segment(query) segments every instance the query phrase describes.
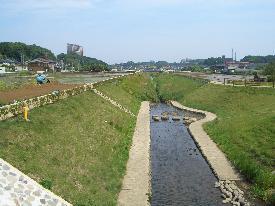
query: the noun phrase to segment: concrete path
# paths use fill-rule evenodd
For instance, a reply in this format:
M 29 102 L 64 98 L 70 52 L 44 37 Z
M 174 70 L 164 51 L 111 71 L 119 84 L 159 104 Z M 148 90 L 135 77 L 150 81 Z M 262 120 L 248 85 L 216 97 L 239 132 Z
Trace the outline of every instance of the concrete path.
M 216 118 L 216 115 L 212 113 L 204 111 L 194 109 L 186 107 L 175 101 L 171 101 L 172 105 L 178 108 L 196 113 L 204 114 L 205 118 L 200 120 L 193 123 L 189 126 L 189 130 L 194 139 L 200 148 L 201 151 L 204 156 L 213 170 L 213 171 L 220 181 L 221 180 L 240 180 L 240 176 L 236 170 L 233 167 L 225 155 L 217 146 L 203 129 L 203 124 L 207 122 L 212 121 Z
M 123 181 L 123 186 L 118 198 L 118 206 L 145 206 L 149 205 L 148 198 L 148 193 L 150 193 L 150 146 L 150 109 L 149 102 L 142 102 L 138 116 L 132 144 L 127 165 L 126 174 Z
M 0 158 L 0 206 L 36 206 L 40 205 L 47 206 L 72 206 L 72 205 L 43 187 L 39 184 Z

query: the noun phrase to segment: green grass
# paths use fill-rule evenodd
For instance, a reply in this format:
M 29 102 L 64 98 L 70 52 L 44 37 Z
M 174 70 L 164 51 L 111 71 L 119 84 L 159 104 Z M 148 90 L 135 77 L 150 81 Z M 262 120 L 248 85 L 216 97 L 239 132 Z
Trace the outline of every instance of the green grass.
M 0 127 L 1 134 L 0 143 L 0 157 L 7 161 L 43 185 L 73 204 L 78 206 L 91 205 L 116 205 L 117 197 L 121 187 L 122 179 L 125 173 L 125 169 L 134 128 L 135 124 L 135 119 L 129 115 L 117 109 L 107 102 L 90 92 L 86 93 L 63 100 L 54 104 L 31 110 L 30 115 L 30 122 L 26 122 L 20 117 L 1 122 Z
M 247 81 L 247 82 L 240 80 L 236 81 L 238 80 L 233 80 L 235 81 L 230 81 L 228 82 L 232 84 L 235 83 L 233 84 L 237 86 L 239 85 L 248 86 L 246 87 L 253 86 L 261 86 L 265 87 L 266 86 L 271 87 L 273 86 L 272 82 L 259 82 Z
M 233 87 L 208 84 L 201 84 L 184 77 L 163 75 L 159 75 L 155 77 L 159 85 L 159 92 L 165 100 L 173 99 L 178 101 L 187 106 L 212 112 L 217 114 L 218 118 L 214 121 L 205 125 L 205 129 L 212 138 L 226 154 L 231 161 L 253 185 L 251 189 L 256 196 L 260 197 L 266 201 L 274 202 L 275 177 L 271 173 L 274 169 L 275 165 L 274 161 L 275 153 L 275 90 L 271 88 L 253 88 Z
M 111 81 L 100 83 L 95 87 L 104 94 L 108 96 L 118 102 L 123 106 L 131 110 L 135 114 L 137 114 L 142 101 L 158 101 L 157 94 L 152 81 L 149 74 L 139 74 L 135 75 L 131 75 L 124 78 L 115 79 Z
M 60 101 L 55 104 L 32 110 L 30 116 L 31 122 L 24 122 L 20 117 L 1 122 L 0 127 L 1 134 L 0 143 L 0 156 L 42 184 L 75 205 L 116 205 L 117 196 L 120 190 L 134 127 L 135 119 L 117 109 L 94 94 L 86 92 L 86 93 Z M 97 84 L 96 88 L 133 112 L 137 114 L 142 100 L 154 101 L 174 99 L 187 106 L 209 111 L 217 114 L 218 118 L 213 122 L 206 124 L 205 128 L 211 137 L 225 153 L 231 161 L 253 185 L 251 189 L 255 195 L 268 202 L 274 202 L 274 175 L 270 174 L 274 170 L 275 144 L 275 90 L 271 88 L 232 87 L 208 84 L 204 81 L 187 78 L 182 76 L 165 74 L 146 74 L 129 75 L 131 76 Z
M 159 74 L 155 75 L 152 75 L 154 80 L 157 93 L 160 100 L 163 101 L 175 99 L 182 99 L 187 95 L 192 92 L 196 89 L 207 83 L 207 81 L 198 79 L 190 78 L 185 77 L 183 82 L 183 77 L 179 75 Z

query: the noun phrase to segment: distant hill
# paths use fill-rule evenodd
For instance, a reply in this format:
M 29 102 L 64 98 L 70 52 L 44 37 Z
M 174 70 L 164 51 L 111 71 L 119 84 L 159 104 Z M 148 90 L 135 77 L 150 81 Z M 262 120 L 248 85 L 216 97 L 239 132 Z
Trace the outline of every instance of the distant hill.
M 37 58 L 44 57 L 42 58 L 47 58 L 52 60 L 56 60 L 56 58 L 54 54 L 49 50 L 45 48 L 35 45 L 36 44 L 31 45 L 27 45 L 23 43 L 19 42 L 1 42 L 0 45 L 0 59 L 9 59 L 21 62 L 21 58 L 23 54 L 24 58 L 25 61 L 30 60 Z
M 248 55 L 250 56 L 245 56 L 241 61 L 245 62 L 258 63 L 268 63 L 275 62 L 275 55 L 261 56 L 254 56 Z
M 108 64 L 102 61 L 95 58 L 88 57 L 84 56 L 80 56 L 76 54 L 66 54 L 62 53 L 57 56 L 57 60 L 60 61 L 62 60 L 68 69 L 69 68 L 73 67 L 77 70 L 82 71 L 103 71 L 108 70 Z

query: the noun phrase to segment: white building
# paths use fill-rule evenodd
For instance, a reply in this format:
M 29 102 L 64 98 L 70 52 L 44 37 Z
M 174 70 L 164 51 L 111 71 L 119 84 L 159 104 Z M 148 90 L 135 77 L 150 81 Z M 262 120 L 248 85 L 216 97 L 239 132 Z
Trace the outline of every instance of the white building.
M 5 67 L 1 65 L 0 66 L 0 74 L 2 74 L 6 73 L 6 67 Z

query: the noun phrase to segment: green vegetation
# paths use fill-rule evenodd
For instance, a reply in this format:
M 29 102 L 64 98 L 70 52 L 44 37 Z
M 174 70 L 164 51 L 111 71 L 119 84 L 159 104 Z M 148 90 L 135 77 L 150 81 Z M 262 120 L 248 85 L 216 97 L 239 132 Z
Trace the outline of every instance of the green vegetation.
M 269 64 L 264 68 L 264 72 L 267 76 L 268 75 L 269 80 L 272 82 L 273 86 L 274 89 L 275 83 L 275 62 L 274 62 Z
M 154 86 L 152 82 L 149 74 L 138 74 L 136 75 L 131 75 L 126 78 L 121 78 L 106 82 L 97 84 L 97 88 L 106 95 L 120 103 L 123 107 L 124 106 L 129 109 L 135 114 L 137 114 L 140 106 L 141 101 L 158 101 L 158 99 Z
M 0 143 L 0 156 L 7 161 L 40 183 L 76 206 L 107 205 L 116 205 L 117 197 L 121 187 L 122 179 L 124 174 L 135 123 L 135 119 L 129 115 L 121 111 L 101 98 L 91 92 L 88 92 L 60 101 L 54 104 L 31 110 L 30 115 L 30 122 L 23 121 L 22 117 L 18 117 L 1 122 L 0 127 L 1 134 Z
M 190 78 L 183 78 L 182 76 L 178 75 L 173 75 L 161 74 L 159 75 L 153 75 L 153 78 L 156 85 L 156 89 L 158 96 L 161 101 L 165 101 L 175 99 L 182 99 L 187 95 L 195 90 L 208 82 L 205 80 Z M 184 79 L 186 81 L 181 81 Z
M 259 197 L 268 202 L 274 203 L 274 190 L 275 178 L 271 173 L 274 169 L 274 158 L 275 132 L 274 128 L 275 122 L 275 93 L 273 88 L 267 88 L 235 87 L 208 84 L 203 80 L 187 78 L 183 76 L 167 74 L 151 74 L 151 78 L 157 94 L 151 89 L 150 77 L 147 73 L 142 75 L 130 76 L 124 79 L 118 81 L 108 82 L 98 86 L 99 90 L 136 112 L 140 101 L 148 99 L 153 100 L 158 98 L 162 101 L 171 100 L 176 100 L 187 106 L 217 113 L 218 119 L 204 126 L 206 130 L 212 138 L 225 153 L 231 161 L 252 184 L 251 190 L 255 196 Z M 151 95 L 144 95 L 143 90 L 147 94 Z M 139 87 L 139 82 L 143 82 Z
M 35 79 L 32 77 L 22 77 L 23 74 L 19 73 L 18 75 L 12 75 L 4 76 L 0 77 L 0 92 L 2 91 L 14 89 L 21 87 L 25 85 L 34 84 L 36 83 Z
M 274 202 L 274 192 L 272 195 L 272 190 L 275 186 L 275 177 L 271 173 L 274 169 L 275 124 L 275 93 L 273 88 L 260 88 L 228 87 L 217 85 L 206 84 L 204 85 L 183 77 L 167 75 L 159 75 L 156 79 L 159 91 L 163 100 L 173 99 L 178 101 L 187 106 L 212 112 L 217 114 L 218 119 L 211 123 L 205 125 L 205 129 L 213 139 L 226 154 L 232 162 L 241 172 L 249 180 L 253 183 L 252 191 L 259 197 L 267 201 Z
M 209 66 L 210 66 L 218 64 L 223 64 L 224 63 L 224 59 L 222 57 L 218 57 L 216 58 L 213 57 L 209 58 L 205 60 L 204 60 L 203 64 Z
M 39 185 L 40 184 L 45 188 L 49 190 L 53 189 L 52 188 L 52 181 L 50 180 L 44 179 L 41 181 L 40 181 Z
M 49 59 L 55 60 L 55 55 L 49 50 L 36 45 L 35 44 L 31 45 L 27 45 L 23 43 L 19 42 L 0 42 L 0 59 L 9 59 L 14 60 L 18 62 L 21 62 L 22 55 L 24 56 L 24 60 L 30 60 L 41 57 L 46 57 Z
M 66 54 L 62 53 L 57 56 L 57 58 L 60 62 L 61 60 L 66 64 L 64 65 L 68 65 L 68 70 L 72 70 L 73 67 L 75 69 L 73 70 L 82 71 L 103 71 L 108 70 L 108 64 L 105 63 L 105 62 L 95 59 L 97 58 L 92 58 L 84 56 L 83 57 L 76 54 Z
M 75 205 L 116 205 L 117 196 L 120 190 L 134 127 L 135 119 L 122 112 L 104 100 L 89 92 L 60 101 L 55 104 L 32 110 L 30 116 L 31 122 L 25 122 L 19 117 L 1 122 L 0 127 L 2 134 L 0 141 L 0 156 L 42 184 Z M 211 137 L 225 153 L 231 161 L 252 184 L 251 191 L 257 196 L 272 204 L 275 200 L 274 195 L 275 176 L 271 174 L 274 169 L 275 121 L 275 93 L 273 88 L 234 87 L 208 84 L 205 80 L 188 78 L 180 75 L 143 73 L 96 84 L 97 89 L 137 114 L 142 100 L 157 101 L 176 100 L 187 106 L 212 112 L 217 114 L 218 118 L 213 122 L 206 124 L 205 128 Z
M 241 61 L 245 62 L 258 63 L 270 63 L 275 61 L 275 57 L 274 55 L 260 56 L 254 56 L 248 55 L 250 56 L 245 56 Z

